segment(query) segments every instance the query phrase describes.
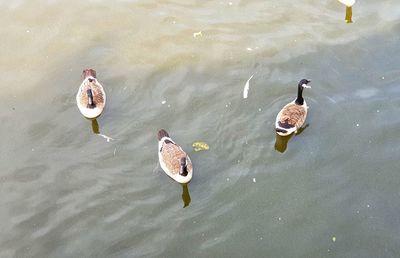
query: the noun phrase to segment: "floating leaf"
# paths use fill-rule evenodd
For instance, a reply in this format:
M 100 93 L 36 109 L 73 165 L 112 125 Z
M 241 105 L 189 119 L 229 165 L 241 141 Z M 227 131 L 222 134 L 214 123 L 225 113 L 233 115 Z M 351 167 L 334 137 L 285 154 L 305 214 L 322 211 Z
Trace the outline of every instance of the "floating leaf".
M 203 142 L 194 142 L 192 145 L 192 146 L 196 152 L 198 151 L 205 150 L 209 150 L 209 147 L 207 143 Z

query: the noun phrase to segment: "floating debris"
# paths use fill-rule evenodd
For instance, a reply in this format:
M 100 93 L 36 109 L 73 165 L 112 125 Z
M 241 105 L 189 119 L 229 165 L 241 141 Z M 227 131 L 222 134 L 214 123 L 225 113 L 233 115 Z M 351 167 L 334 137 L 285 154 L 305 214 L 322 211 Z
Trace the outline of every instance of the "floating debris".
M 250 80 L 253 78 L 254 74 L 253 74 L 247 81 L 244 87 L 243 92 L 243 97 L 244 99 L 248 98 L 249 84 Z
M 194 38 L 198 37 L 202 37 L 202 31 L 197 32 L 193 33 L 193 36 Z
M 203 142 L 195 142 L 192 144 L 192 148 L 193 147 L 195 152 L 201 151 L 204 150 L 209 150 L 209 145 L 207 143 Z
M 109 142 L 113 140 L 114 140 L 114 139 L 106 135 L 102 134 L 96 134 L 106 139 L 107 142 Z

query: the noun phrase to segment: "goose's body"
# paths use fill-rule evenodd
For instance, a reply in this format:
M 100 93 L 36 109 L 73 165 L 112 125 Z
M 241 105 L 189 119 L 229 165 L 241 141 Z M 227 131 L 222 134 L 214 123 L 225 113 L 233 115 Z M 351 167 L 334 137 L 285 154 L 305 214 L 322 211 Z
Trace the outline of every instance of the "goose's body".
M 158 133 L 158 152 L 159 160 L 161 167 L 167 175 L 179 183 L 188 183 L 192 179 L 193 169 L 192 163 L 189 157 L 182 149 L 179 145 L 178 145 L 171 139 L 166 131 L 162 129 Z
M 338 0 L 339 2 L 347 6 L 348 7 L 350 7 L 354 5 L 356 1 L 357 0 Z
M 287 136 L 293 133 L 297 133 L 297 130 L 303 126 L 307 116 L 307 111 L 308 107 L 302 95 L 303 88 L 311 88 L 307 85 L 310 81 L 304 79 L 299 82 L 298 87 L 298 94 L 297 98 L 293 101 L 285 105 L 278 114 L 276 118 L 275 126 L 277 134 L 283 136 Z
M 85 69 L 83 72 L 84 79 L 82 83 L 79 88 L 76 98 L 77 105 L 82 115 L 89 119 L 94 119 L 101 115 L 104 109 L 106 102 L 106 97 L 105 92 L 102 86 L 98 81 L 96 77 L 96 72 L 92 69 Z

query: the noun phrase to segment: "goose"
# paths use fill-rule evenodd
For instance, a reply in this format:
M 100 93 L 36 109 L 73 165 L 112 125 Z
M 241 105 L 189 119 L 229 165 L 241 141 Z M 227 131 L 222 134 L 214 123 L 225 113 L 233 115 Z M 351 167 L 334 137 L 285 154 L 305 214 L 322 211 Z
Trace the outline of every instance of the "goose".
M 297 98 L 293 101 L 285 105 L 278 114 L 276 118 L 275 126 L 277 134 L 282 135 L 280 136 L 285 136 L 289 135 L 293 133 L 297 133 L 297 130 L 302 127 L 306 119 L 308 106 L 307 107 L 306 102 L 302 96 L 303 88 L 312 88 L 307 84 L 311 82 L 306 79 L 302 79 L 298 84 L 298 93 Z
M 94 119 L 101 115 L 105 106 L 106 102 L 106 97 L 105 92 L 102 86 L 98 81 L 96 77 L 96 71 L 93 69 L 84 69 L 82 75 L 84 79 L 79 88 L 76 98 L 77 105 L 79 109 L 83 116 L 89 119 Z
M 192 179 L 193 169 L 192 163 L 188 155 L 183 151 L 181 147 L 172 140 L 167 132 L 162 128 L 158 133 L 158 148 L 159 152 L 158 154 L 161 167 L 167 175 L 179 183 L 184 184 L 188 183 Z

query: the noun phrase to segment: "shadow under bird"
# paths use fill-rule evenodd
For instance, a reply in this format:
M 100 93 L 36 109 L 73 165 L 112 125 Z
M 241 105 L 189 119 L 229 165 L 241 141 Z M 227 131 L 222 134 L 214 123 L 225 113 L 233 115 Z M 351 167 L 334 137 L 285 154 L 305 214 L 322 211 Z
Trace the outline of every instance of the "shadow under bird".
M 159 162 L 162 168 L 167 175 L 179 183 L 183 184 L 188 183 L 192 179 L 193 169 L 192 163 L 188 155 L 184 152 L 182 148 L 172 140 L 167 132 L 162 128 L 158 133 L 158 150 Z
M 89 119 L 94 119 L 100 116 L 104 109 L 106 102 L 106 95 L 102 85 L 99 82 L 96 77 L 96 71 L 93 69 L 85 69 L 82 74 L 83 78 L 84 78 L 79 88 L 76 98 L 77 105 L 79 109 L 83 116 Z
M 275 126 L 277 134 L 283 136 L 287 136 L 293 133 L 297 133 L 297 132 L 303 125 L 306 119 L 307 115 L 307 111 L 308 107 L 302 95 L 304 88 L 312 88 L 307 84 L 311 82 L 306 79 L 302 79 L 298 84 L 298 91 L 297 98 L 293 101 L 285 105 L 278 114 L 276 118 Z

